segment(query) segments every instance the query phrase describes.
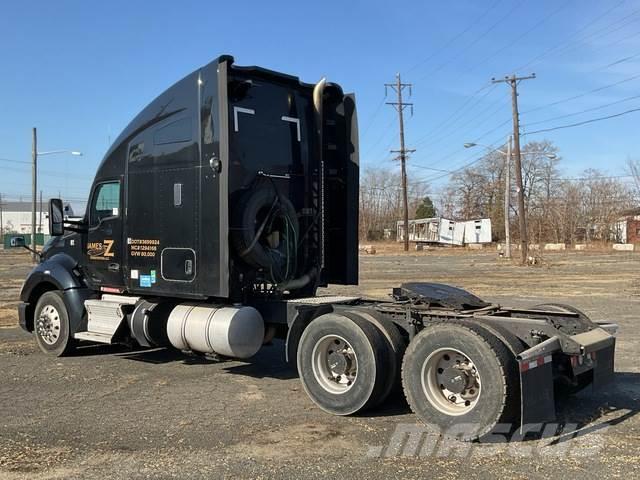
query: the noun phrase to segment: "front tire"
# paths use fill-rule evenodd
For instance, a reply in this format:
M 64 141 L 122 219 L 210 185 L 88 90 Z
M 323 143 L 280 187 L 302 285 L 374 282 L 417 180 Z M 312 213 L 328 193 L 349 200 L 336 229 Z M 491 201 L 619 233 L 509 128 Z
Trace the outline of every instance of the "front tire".
M 375 405 L 388 388 L 388 363 L 392 354 L 380 332 L 375 326 L 355 315 L 348 316 L 331 313 L 322 315 L 311 322 L 304 331 L 300 339 L 297 356 L 297 365 L 303 387 L 313 402 L 326 412 L 336 415 L 352 415 Z
M 425 424 L 437 433 L 467 441 L 475 440 L 491 432 L 500 424 L 508 423 L 512 429 L 518 418 L 519 390 L 517 365 L 513 356 L 503 343 L 481 327 L 470 325 L 444 323 L 426 327 L 409 344 L 404 359 L 402 373 L 403 386 L 407 400 L 412 409 Z
M 34 313 L 34 332 L 38 346 L 45 353 L 57 356 L 64 356 L 74 350 L 75 344 L 70 332 L 69 317 L 67 309 L 60 291 L 50 291 L 43 294 L 39 299 L 36 305 Z

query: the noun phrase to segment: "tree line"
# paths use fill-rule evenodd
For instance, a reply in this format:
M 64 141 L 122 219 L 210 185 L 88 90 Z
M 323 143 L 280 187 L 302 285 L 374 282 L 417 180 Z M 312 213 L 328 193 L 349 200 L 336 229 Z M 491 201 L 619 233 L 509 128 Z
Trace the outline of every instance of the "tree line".
M 624 211 L 638 206 L 640 195 L 640 161 L 628 160 L 625 175 L 611 176 L 600 170 L 591 168 L 571 177 L 561 175 L 562 158 L 557 147 L 550 140 L 528 142 L 522 149 L 523 187 L 530 242 L 568 243 L 617 240 L 616 221 Z M 447 184 L 436 193 L 430 192 L 429 185 L 423 181 L 409 181 L 408 193 L 410 206 L 409 218 L 420 218 L 437 215 L 456 220 L 491 218 L 493 241 L 504 241 L 504 209 L 506 172 L 510 167 L 510 225 L 513 239 L 518 239 L 518 216 L 513 162 L 506 163 L 506 155 L 493 150 L 468 167 L 451 175 Z M 365 170 L 361 178 L 360 197 L 360 239 L 374 240 L 382 237 L 385 228 L 395 232 L 396 221 L 402 218 L 402 200 L 399 175 L 390 173 L 385 169 L 372 168 Z

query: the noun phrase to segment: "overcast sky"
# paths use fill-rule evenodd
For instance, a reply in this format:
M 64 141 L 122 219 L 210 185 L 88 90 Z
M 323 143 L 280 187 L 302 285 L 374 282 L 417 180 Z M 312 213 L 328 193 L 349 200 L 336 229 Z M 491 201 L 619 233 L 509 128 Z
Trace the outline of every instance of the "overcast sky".
M 465 150 L 461 144 L 470 141 L 498 146 L 510 131 L 511 108 L 508 86 L 490 84 L 491 77 L 535 72 L 538 78 L 520 83 L 520 108 L 524 133 L 640 109 L 640 0 L 482 0 L 391 2 L 367 1 L 121 2 L 58 1 L 4 2 L 0 20 L 0 193 L 13 198 L 30 195 L 31 126 L 38 127 L 40 150 L 66 148 L 84 151 L 83 158 L 65 155 L 42 157 L 40 182 L 46 196 L 61 194 L 78 205 L 87 195 L 97 165 L 113 139 L 148 102 L 181 77 L 221 54 L 233 54 L 240 65 L 258 65 L 300 76 L 303 81 L 314 82 L 324 76 L 357 94 L 362 165 L 397 169 L 388 149 L 397 148 L 397 118 L 391 107 L 384 104 L 384 82 L 393 82 L 398 71 L 404 81 L 413 83 L 414 116 L 407 119 L 407 146 L 418 149 L 410 161 L 410 181 L 432 180 L 434 190 L 447 179 L 440 171 L 424 169 L 454 170 L 476 159 L 482 149 Z M 638 158 L 638 127 L 640 111 L 582 126 L 529 135 L 525 139 L 550 139 L 561 149 L 563 175 L 574 176 L 586 168 L 597 168 L 610 175 L 623 175 L 626 158 Z

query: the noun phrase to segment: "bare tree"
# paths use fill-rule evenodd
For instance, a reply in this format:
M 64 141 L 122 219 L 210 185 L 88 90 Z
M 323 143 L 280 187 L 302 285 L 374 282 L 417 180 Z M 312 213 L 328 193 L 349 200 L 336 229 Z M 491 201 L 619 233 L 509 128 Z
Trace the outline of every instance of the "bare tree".
M 395 230 L 397 221 L 402 218 L 402 208 L 401 181 L 400 174 L 391 172 L 387 169 L 377 168 L 367 168 L 362 175 L 360 183 L 360 217 L 359 234 L 361 239 L 374 240 L 382 238 L 385 229 Z M 418 179 L 413 180 L 409 177 L 408 186 L 409 212 L 414 212 L 421 201 L 428 193 L 428 184 Z
M 640 202 L 640 160 L 627 159 L 627 170 L 633 179 L 635 200 L 636 202 Z
M 561 158 L 555 145 L 547 140 L 527 143 L 522 150 L 523 185 L 530 238 L 540 242 L 570 242 L 597 239 L 608 241 L 615 236 L 615 225 L 621 211 L 633 205 L 633 194 L 625 183 L 594 170 L 586 170 L 578 180 L 561 179 L 559 171 Z M 504 156 L 493 151 L 478 162 L 452 176 L 441 204 L 441 210 L 445 216 L 450 215 L 461 220 L 480 217 L 489 217 L 492 221 L 494 239 L 503 239 L 504 219 L 502 208 L 504 197 Z M 639 180 L 640 162 L 629 162 L 628 169 Z M 517 235 L 517 210 L 512 206 L 512 226 Z
M 504 205 L 505 160 L 503 155 L 495 151 L 489 153 L 473 166 L 465 169 L 453 175 L 447 190 L 449 194 L 449 201 L 454 203 L 454 208 L 442 206 L 441 210 L 446 215 L 462 220 L 484 217 L 492 219 L 492 227 L 495 238 L 499 238 L 504 229 L 503 205 Z

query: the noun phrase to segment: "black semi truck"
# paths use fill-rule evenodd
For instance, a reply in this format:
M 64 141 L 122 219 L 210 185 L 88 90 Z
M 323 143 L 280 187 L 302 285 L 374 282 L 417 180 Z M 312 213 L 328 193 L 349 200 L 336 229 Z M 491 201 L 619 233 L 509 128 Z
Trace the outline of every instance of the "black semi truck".
M 331 284 L 358 284 L 358 142 L 355 100 L 335 83 L 304 84 L 296 77 L 261 68 L 236 66 L 231 56 L 222 56 L 177 82 L 154 100 L 124 130 L 106 154 L 96 173 L 83 221 L 65 220 L 60 199 L 50 200 L 49 223 L 53 238 L 40 253 L 40 260 L 21 288 L 20 326 L 34 334 L 40 349 L 55 356 L 70 354 L 80 342 L 123 343 L 141 347 L 172 347 L 187 352 L 244 359 L 252 356 L 273 337 L 285 339 L 287 361 L 296 367 L 306 392 L 319 407 L 332 414 L 349 415 L 381 404 L 395 388 L 402 388 L 412 409 L 425 423 L 445 430 L 458 424 L 470 426 L 457 436 L 465 441 L 480 438 L 502 424 L 516 425 L 551 421 L 555 418 L 554 395 L 559 389 L 574 392 L 591 385 L 600 387 L 613 377 L 616 324 L 594 322 L 571 306 L 547 304 L 527 309 L 507 308 L 485 301 L 462 289 L 436 283 L 407 283 L 390 290 L 390 299 L 381 301 L 349 296 L 317 296 L 317 288 Z

